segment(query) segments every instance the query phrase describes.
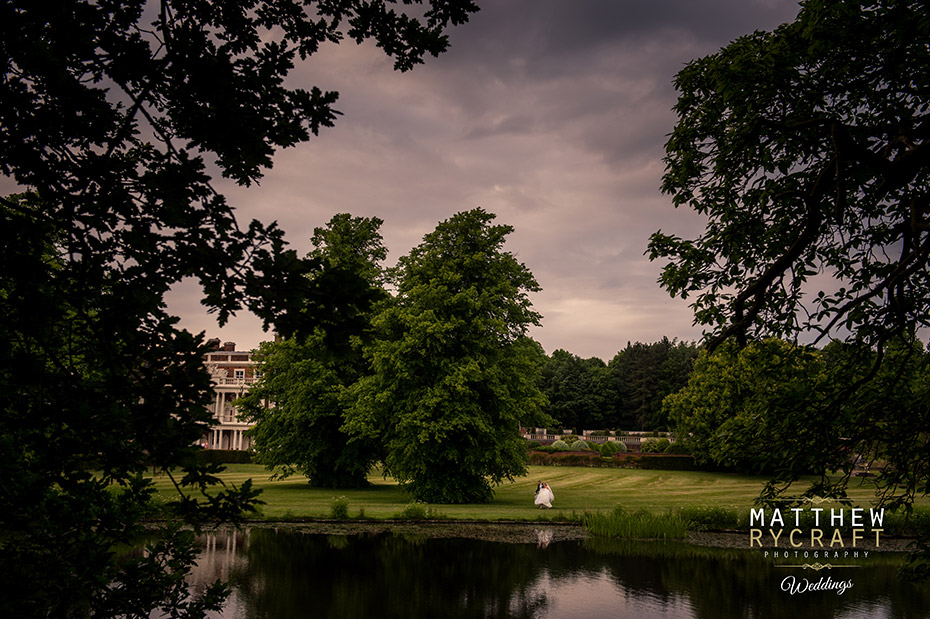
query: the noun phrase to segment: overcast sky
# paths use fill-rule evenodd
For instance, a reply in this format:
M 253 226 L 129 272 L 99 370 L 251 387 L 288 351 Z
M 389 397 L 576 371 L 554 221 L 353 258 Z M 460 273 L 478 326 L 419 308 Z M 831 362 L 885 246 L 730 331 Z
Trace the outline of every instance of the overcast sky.
M 311 142 L 277 153 L 274 167 L 257 187 L 242 189 L 220 182 L 219 186 L 236 208 L 240 220 L 278 221 L 291 245 L 302 255 L 309 251 L 311 232 L 338 212 L 380 217 L 390 265 L 414 246 L 443 219 L 478 206 L 496 214 L 499 222 L 516 227 L 506 246 L 534 273 L 543 290 L 532 297 L 536 310 L 543 314 L 542 327 L 530 332 L 549 353 L 560 347 L 580 356 L 610 359 L 630 341 L 653 342 L 665 336 L 689 341 L 701 337 L 685 301 L 671 298 L 655 283 L 662 266 L 643 257 L 649 236 L 658 229 L 694 237 L 702 227 L 699 217 L 686 210 L 676 210 L 659 191 L 666 137 L 675 124 L 673 76 L 689 61 L 717 50 L 736 37 L 793 20 L 799 7 L 791 0 L 477 0 L 483 9 L 467 24 L 451 31 L 451 50 L 408 73 L 397 73 L 375 47 L 348 42 L 322 50 L 292 74 L 292 85 L 339 91 L 340 120 Z M 222 329 L 201 309 L 196 289 L 183 286 L 172 292 L 169 307 L 182 317 L 182 326 L 250 349 L 269 337 L 251 316 L 239 316 Z

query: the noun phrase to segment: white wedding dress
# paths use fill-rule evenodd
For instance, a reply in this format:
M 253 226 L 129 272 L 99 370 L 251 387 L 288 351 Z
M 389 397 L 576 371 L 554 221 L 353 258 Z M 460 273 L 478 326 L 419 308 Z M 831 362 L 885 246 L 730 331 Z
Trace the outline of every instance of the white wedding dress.
M 538 506 L 542 506 L 548 508 L 552 508 L 552 502 L 554 499 L 554 494 L 548 486 L 542 486 L 537 493 L 534 503 Z

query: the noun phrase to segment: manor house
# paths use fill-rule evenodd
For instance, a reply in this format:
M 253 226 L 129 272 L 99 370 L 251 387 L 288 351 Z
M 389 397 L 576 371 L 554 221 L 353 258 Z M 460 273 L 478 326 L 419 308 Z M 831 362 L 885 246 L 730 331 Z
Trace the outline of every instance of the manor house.
M 218 424 L 212 427 L 202 441 L 203 448 L 212 449 L 247 450 L 250 446 L 250 438 L 244 434 L 252 425 L 238 419 L 235 401 L 244 394 L 257 379 L 256 363 L 248 351 L 236 351 L 234 341 L 221 344 L 219 338 L 207 341 L 214 349 L 204 355 L 204 363 L 213 380 L 215 398 L 212 407 L 212 413 Z

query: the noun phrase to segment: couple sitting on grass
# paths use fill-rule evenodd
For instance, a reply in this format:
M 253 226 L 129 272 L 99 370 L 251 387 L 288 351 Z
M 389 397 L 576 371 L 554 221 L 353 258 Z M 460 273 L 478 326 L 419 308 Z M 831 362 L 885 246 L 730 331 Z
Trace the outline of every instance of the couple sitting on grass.
M 537 486 L 534 503 L 536 504 L 539 509 L 545 508 L 550 509 L 552 508 L 552 502 L 554 499 L 554 495 L 551 489 L 547 483 L 540 481 Z

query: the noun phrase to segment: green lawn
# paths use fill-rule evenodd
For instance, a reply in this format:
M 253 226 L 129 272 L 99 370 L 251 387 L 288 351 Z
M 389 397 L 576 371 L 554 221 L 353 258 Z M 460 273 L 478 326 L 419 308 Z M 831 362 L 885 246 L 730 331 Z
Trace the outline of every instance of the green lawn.
M 642 509 L 659 513 L 682 507 L 705 506 L 731 508 L 747 512 L 765 482 L 766 478 L 720 473 L 569 467 L 531 466 L 527 477 L 498 487 L 493 502 L 480 505 L 437 505 L 429 507 L 443 516 L 458 519 L 491 520 L 531 520 L 539 518 L 569 518 L 587 511 L 612 509 L 619 505 L 631 511 Z M 367 518 L 389 518 L 400 514 L 411 501 L 392 479 L 385 479 L 377 473 L 370 475 L 371 487 L 357 490 L 334 490 L 311 488 L 303 477 L 271 481 L 268 473 L 261 465 L 228 465 L 222 477 L 228 483 L 239 484 L 249 478 L 262 490 L 262 517 L 269 519 L 329 517 L 334 498 L 345 497 L 348 501 L 349 517 L 356 518 L 362 509 Z M 552 510 L 538 511 L 532 503 L 537 480 L 547 481 L 556 495 Z M 853 480 L 849 495 L 860 505 L 867 506 L 873 495 L 872 485 Z M 166 476 L 157 476 L 154 482 L 168 497 L 173 490 Z M 922 500 L 920 505 L 930 505 L 930 501 Z

